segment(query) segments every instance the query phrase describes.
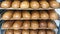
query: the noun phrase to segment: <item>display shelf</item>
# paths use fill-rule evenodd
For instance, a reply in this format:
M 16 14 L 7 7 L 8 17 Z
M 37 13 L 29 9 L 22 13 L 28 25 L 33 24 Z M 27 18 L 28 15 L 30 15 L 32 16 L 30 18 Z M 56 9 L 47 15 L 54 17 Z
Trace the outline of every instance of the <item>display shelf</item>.
M 2 10 L 49 10 L 56 9 L 60 9 L 58 8 L 42 8 L 36 9 L 28 8 L 22 9 L 24 8 L 0 8 Z
M 23 9 L 23 8 L 2 8 L 0 7 L 0 10 L 52 10 L 52 9 L 60 9 L 60 7 L 59 8 L 46 8 L 44 9 L 44 8 L 39 8 L 39 9 L 26 8 L 26 9 Z M 2 19 L 1 15 L 3 15 L 2 12 L 0 11 L 1 14 L 0 14 L 0 20 L 1 20 L 0 22 L 0 24 L 1 25 L 0 28 L 1 28 L 1 34 L 5 34 L 5 30 L 7 30 L 7 28 L 5 29 L 5 28 L 2 28 L 2 25 L 4 21 L 6 21 L 6 20 Z M 21 18 L 21 19 L 13 19 L 12 17 L 11 19 L 8 20 L 51 20 L 51 19 L 41 19 L 41 18 L 38 18 L 38 19 L 25 19 L 25 18 Z M 55 34 L 60 34 L 60 26 L 59 27 L 57 26 L 57 28 L 56 29 L 51 29 L 55 31 Z M 39 28 L 37 30 L 40 30 L 40 29 L 49 29 L 49 28 Z M 60 20 L 60 15 L 59 15 L 59 18 L 57 20 Z M 24 28 L 21 28 L 19 30 Z M 4 20 L 3 22 L 2 20 Z M 11 28 L 12 30 L 13 28 Z M 30 28 L 30 29 L 32 29 Z M 2 21 L 2 22 L 1 21 Z
M 12 19 L 7 19 L 8 20 L 60 20 L 60 19 L 40 19 L 42 18 L 34 19 L 36 18 L 32 19 L 23 18 L 19 19 L 15 19 L 11 18 Z M 6 19 L 2 19 L 2 17 L 0 20 L 6 20 Z
M 3 28 L 1 27 L 2 30 L 13 29 L 18 29 L 18 28 Z M 51 28 L 35 28 L 38 29 L 52 29 L 53 30 L 58 28 L 59 27 L 53 29 Z M 23 29 L 36 29 L 34 28 L 21 28 L 23 27 L 19 28 L 20 29 L 18 30 Z

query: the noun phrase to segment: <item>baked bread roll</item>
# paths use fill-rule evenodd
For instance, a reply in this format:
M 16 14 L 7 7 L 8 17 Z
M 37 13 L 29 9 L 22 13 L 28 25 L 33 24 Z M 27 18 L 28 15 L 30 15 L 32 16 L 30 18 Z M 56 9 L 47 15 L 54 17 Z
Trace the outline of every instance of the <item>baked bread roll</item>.
M 14 30 L 7 30 L 6 29 L 5 34 L 14 34 Z
M 10 20 L 11 19 L 13 15 L 13 11 L 7 11 L 3 14 L 2 19 L 6 20 Z
M 44 30 L 39 30 L 38 34 L 46 34 L 46 31 Z
M 30 34 L 38 34 L 38 31 L 36 30 L 30 30 Z
M 49 15 L 48 14 L 46 11 L 40 11 L 40 15 L 41 19 L 49 19 Z
M 42 8 L 49 8 L 49 3 L 46 1 L 41 1 L 39 2 Z
M 14 30 L 14 34 L 21 34 L 21 30 Z
M 24 1 L 30 1 L 28 0 L 21 0 Z
M 39 27 L 39 23 L 36 21 L 31 21 L 31 28 L 34 29 L 38 29 Z
M 11 4 L 11 2 L 9 1 L 4 1 L 1 3 L 1 7 L 4 8 L 10 8 Z
M 29 30 L 22 30 L 22 34 L 29 34 Z
M 44 28 L 42 29 L 47 28 L 48 25 L 47 25 L 46 21 L 40 21 L 40 28 Z
M 57 27 L 55 23 L 50 21 L 48 21 L 48 28 L 51 29 L 56 29 Z
M 13 15 L 13 19 L 21 19 L 21 11 L 15 11 Z
M 33 1 L 40 1 L 38 0 L 30 0 Z
M 14 0 L 14 1 L 17 1 L 17 0 Z M 19 0 L 18 0 L 19 1 Z
M 56 33 L 52 30 L 47 30 L 47 34 L 54 34 Z
M 38 2 L 36 1 L 31 1 L 30 3 L 30 7 L 34 9 L 38 9 L 40 6 Z
M 39 0 L 42 1 L 48 1 L 46 0 Z
M 22 21 L 15 21 L 15 23 L 13 25 L 13 29 L 21 29 L 22 25 Z
M 59 7 L 59 3 L 56 1 L 51 1 L 49 2 L 51 7 L 54 8 L 58 8 Z
M 57 1 L 55 0 L 48 0 L 51 1 Z
M 8 29 L 12 29 L 11 28 L 13 24 L 13 21 L 6 21 L 6 22 L 2 24 L 2 28 Z
M 4 0 L 7 1 L 12 1 L 10 0 Z
M 20 1 L 14 1 L 12 4 L 12 8 L 19 8 L 20 6 Z
M 30 19 L 30 13 L 27 11 L 23 11 L 22 13 L 22 17 L 26 19 Z
M 31 18 L 34 19 L 39 19 L 39 12 L 37 11 L 32 11 L 32 14 Z
M 23 29 L 30 29 L 30 21 L 24 21 L 23 25 Z
M 53 10 L 49 10 L 51 11 L 48 11 L 50 18 L 50 19 L 55 20 L 59 19 L 58 18 L 58 14 Z
M 27 9 L 25 8 L 29 8 L 29 2 L 28 1 L 25 1 L 21 2 L 20 8 Z

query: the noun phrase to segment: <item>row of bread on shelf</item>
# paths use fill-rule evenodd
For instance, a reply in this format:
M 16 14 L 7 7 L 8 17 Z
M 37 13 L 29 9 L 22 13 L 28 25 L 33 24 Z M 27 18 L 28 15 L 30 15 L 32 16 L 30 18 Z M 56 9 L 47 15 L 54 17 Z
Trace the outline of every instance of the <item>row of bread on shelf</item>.
M 56 34 L 54 30 L 46 30 L 40 29 L 42 30 L 5 30 L 4 34 Z
M 51 29 L 56 29 L 57 27 L 56 23 L 53 21 L 47 21 L 41 20 L 43 21 L 6 21 L 2 23 L 2 29 L 48 29 L 46 28 Z
M 9 20 L 14 19 L 12 20 L 16 19 L 14 20 L 20 20 L 21 18 L 26 19 L 48 19 L 57 20 L 59 17 L 57 13 L 53 10 L 44 11 L 46 10 L 40 11 L 35 11 L 37 10 L 31 11 L 9 11 L 9 10 L 5 12 L 4 11 L 3 16 L 1 13 L 2 19 L 7 20 Z
M 24 9 L 31 8 L 35 9 L 42 8 L 59 8 L 60 6 L 58 2 L 56 1 L 47 1 L 49 2 L 45 1 L 38 1 L 40 2 L 36 1 L 30 1 L 32 2 L 26 1 L 21 1 L 23 2 L 17 1 L 12 1 L 14 2 L 8 1 L 2 1 L 1 4 L 1 8 L 20 8 Z

